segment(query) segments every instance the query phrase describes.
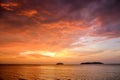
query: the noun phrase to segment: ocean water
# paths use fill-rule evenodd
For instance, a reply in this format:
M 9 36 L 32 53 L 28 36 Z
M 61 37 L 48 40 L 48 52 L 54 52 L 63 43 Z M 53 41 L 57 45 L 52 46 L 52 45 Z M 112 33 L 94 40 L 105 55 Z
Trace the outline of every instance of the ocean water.
M 0 65 L 0 80 L 120 80 L 120 65 Z

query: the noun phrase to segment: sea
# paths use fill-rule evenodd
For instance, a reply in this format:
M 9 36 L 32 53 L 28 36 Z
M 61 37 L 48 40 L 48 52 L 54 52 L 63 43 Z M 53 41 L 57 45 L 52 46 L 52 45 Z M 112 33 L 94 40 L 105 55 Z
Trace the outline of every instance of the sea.
M 120 80 L 120 65 L 109 65 L 111 64 L 107 65 L 32 65 L 34 64 L 30 65 L 25 65 L 21 64 L 23 65 L 0 65 L 0 80 Z

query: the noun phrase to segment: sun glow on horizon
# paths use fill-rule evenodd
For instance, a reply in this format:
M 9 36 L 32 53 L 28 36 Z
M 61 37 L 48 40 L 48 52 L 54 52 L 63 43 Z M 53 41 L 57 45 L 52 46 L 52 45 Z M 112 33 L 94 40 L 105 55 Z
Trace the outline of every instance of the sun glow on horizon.
M 44 56 L 55 57 L 56 53 L 54 52 L 46 51 L 42 51 L 38 50 L 36 51 L 29 51 L 21 52 L 20 55 L 24 56 L 34 54 L 36 54 Z
M 79 63 L 83 61 L 101 61 L 107 63 L 120 63 L 120 9 L 120 5 L 118 0 L 99 0 L 101 1 L 95 0 L 91 0 L 93 1 L 87 0 L 52 0 L 52 2 L 49 0 L 20 0 L 22 1 L 16 0 L 2 0 L 1 3 L 1 11 L 0 13 L 2 14 L 0 18 L 0 64 L 3 63 L 54 63 L 58 62 L 71 63 Z

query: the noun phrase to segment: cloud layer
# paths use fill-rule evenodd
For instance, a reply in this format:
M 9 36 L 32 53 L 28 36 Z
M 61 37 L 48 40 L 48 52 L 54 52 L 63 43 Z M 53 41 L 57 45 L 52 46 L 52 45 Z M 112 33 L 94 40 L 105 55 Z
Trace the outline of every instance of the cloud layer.
M 68 54 L 64 56 L 67 56 L 72 55 L 73 53 L 77 55 L 77 54 L 73 52 L 69 52 L 69 50 L 76 48 L 87 46 L 91 45 L 93 48 L 92 44 L 96 44 L 96 45 L 102 41 L 109 40 L 113 39 L 113 43 L 114 42 L 116 43 L 115 44 L 119 41 L 120 33 L 120 1 L 118 0 L 19 0 L 2 0 L 1 3 L 0 12 L 1 16 L 0 21 L 0 51 L 1 51 L 0 55 L 2 54 L 3 56 L 2 52 L 7 51 L 6 56 L 9 54 L 14 54 L 18 57 L 21 52 L 28 51 L 32 51 L 37 50 L 55 52 L 59 55 L 64 55 L 64 50 L 66 51 L 65 54 Z M 102 54 L 104 51 L 102 52 L 100 48 L 99 47 L 101 46 L 98 46 L 98 55 L 100 50 Z M 79 54 L 82 55 L 87 52 L 81 52 L 80 50 Z M 3 57 L 0 59 L 4 62 L 6 62 Z M 117 39 L 118 41 L 116 42 L 114 39 Z M 106 43 L 107 46 L 110 43 Z M 85 47 L 88 48 L 90 47 Z

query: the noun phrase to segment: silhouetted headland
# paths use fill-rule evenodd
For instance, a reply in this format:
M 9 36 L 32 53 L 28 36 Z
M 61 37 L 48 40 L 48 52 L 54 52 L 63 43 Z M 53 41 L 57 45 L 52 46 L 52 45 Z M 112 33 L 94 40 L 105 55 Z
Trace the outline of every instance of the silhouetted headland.
M 20 78 L 17 80 L 26 80 L 28 79 Z
M 62 63 L 56 63 L 56 65 L 65 65 Z
M 83 64 L 105 64 L 101 62 L 82 62 L 84 63 L 80 63 Z

